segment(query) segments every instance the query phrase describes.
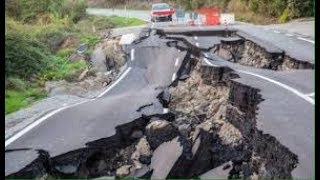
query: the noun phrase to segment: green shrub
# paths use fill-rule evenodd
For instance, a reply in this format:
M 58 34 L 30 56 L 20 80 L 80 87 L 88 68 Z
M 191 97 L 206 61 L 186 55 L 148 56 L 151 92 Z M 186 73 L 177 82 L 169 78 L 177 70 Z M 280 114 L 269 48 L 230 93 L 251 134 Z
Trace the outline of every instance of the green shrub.
M 76 51 L 75 50 L 74 48 L 64 48 L 66 49 L 62 49 L 57 52 L 56 51 L 56 56 L 60 58 L 67 58 Z
M 36 88 L 32 89 L 25 89 L 24 91 L 10 90 L 6 90 L 5 93 L 5 114 L 8 114 L 18 110 L 24 107 L 26 107 L 30 105 L 33 102 L 39 99 L 46 97 L 46 92 L 43 90 L 39 88 Z
M 287 5 L 287 0 L 273 0 L 272 7 L 272 14 L 277 17 L 281 16 L 285 10 Z
M 46 48 L 43 44 L 32 38 L 18 33 L 11 32 L 7 32 L 5 36 L 5 76 L 7 77 L 12 76 L 24 79 L 29 79 L 32 75 L 36 75 L 40 74 L 47 65 L 49 61 L 48 56 L 49 54 Z
M 21 90 L 25 90 L 27 87 L 27 83 L 23 80 L 19 78 L 9 77 L 8 77 L 5 82 L 5 87 L 6 89 Z
M 67 16 L 71 18 L 74 23 L 78 22 L 79 20 L 85 16 L 86 12 L 87 5 L 87 1 L 85 0 L 65 0 L 62 2 L 64 2 L 62 6 L 62 13 L 63 17 Z
M 84 16 L 87 5 L 86 0 L 5 0 L 5 11 L 7 15 L 15 18 L 24 22 L 29 22 L 29 23 L 34 21 L 38 15 L 45 14 L 50 13 L 48 14 L 53 14 L 57 17 L 62 18 L 67 17 L 71 18 L 76 23 L 80 18 Z
M 249 3 L 249 9 L 254 12 L 257 13 L 259 8 L 259 0 L 250 0 Z
M 98 43 L 101 41 L 100 37 L 96 36 L 85 35 L 81 37 L 80 42 L 83 43 L 87 44 L 89 47 L 93 47 Z
M 278 20 L 280 23 L 284 23 L 288 21 L 289 19 L 289 10 L 287 7 L 283 12 L 281 16 L 280 16 Z
M 46 28 L 44 29 L 36 35 L 39 40 L 43 43 L 47 45 L 51 52 L 56 52 L 64 41 L 67 36 L 68 36 L 68 32 L 64 29 L 55 27 L 56 28 Z
M 69 61 L 65 58 L 62 58 L 54 56 L 50 58 L 52 59 L 50 63 L 43 73 L 42 77 L 41 79 L 46 81 L 51 80 L 60 80 L 68 78 L 78 72 L 84 70 L 87 66 L 86 62 L 82 61 Z

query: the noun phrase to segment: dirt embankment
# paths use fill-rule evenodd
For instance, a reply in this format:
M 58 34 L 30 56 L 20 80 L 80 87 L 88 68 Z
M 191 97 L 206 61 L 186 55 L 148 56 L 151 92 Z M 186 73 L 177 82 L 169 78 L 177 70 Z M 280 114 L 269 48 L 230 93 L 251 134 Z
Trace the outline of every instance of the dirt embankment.
M 46 90 L 49 94 L 49 96 L 62 95 L 73 95 L 81 97 L 89 98 L 93 98 L 97 96 L 97 92 L 101 91 L 105 87 L 111 83 L 117 76 L 122 69 L 126 62 L 125 55 L 122 48 L 119 44 L 119 38 L 110 38 L 105 40 L 96 46 L 90 61 L 90 67 L 82 72 L 79 72 L 72 77 L 67 80 L 55 81 L 50 81 L 45 83 Z

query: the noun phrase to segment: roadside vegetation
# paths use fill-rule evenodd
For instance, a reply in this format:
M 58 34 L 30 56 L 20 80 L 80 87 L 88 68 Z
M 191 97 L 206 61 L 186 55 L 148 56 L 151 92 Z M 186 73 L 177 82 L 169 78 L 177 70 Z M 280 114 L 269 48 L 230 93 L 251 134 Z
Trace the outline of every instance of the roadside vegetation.
M 298 18 L 307 17 L 314 17 L 314 0 L 165 0 L 162 2 L 166 2 L 172 5 L 176 4 L 181 6 L 187 10 L 192 10 L 204 7 L 205 8 L 220 8 L 224 12 L 230 12 L 235 13 L 236 20 L 260 24 L 280 23 L 284 23 L 290 20 Z M 126 0 L 89 0 L 89 5 L 93 7 L 116 8 L 124 8 L 124 4 L 126 3 Z M 149 10 L 151 6 L 152 0 L 134 0 L 127 4 L 127 8 L 132 9 L 138 9 Z
M 101 33 L 110 28 L 138 25 L 143 24 L 143 21 L 136 19 L 128 19 L 127 21 L 120 17 L 115 16 L 99 17 L 87 16 L 85 12 L 87 7 L 87 0 L 6 0 L 5 3 L 5 114 L 13 112 L 29 105 L 33 102 L 47 96 L 44 87 L 46 81 L 64 79 L 72 82 L 76 74 L 79 74 L 87 68 L 87 60 L 94 47 L 101 39 Z M 83 57 L 69 58 L 83 42 L 88 45 L 88 49 Z

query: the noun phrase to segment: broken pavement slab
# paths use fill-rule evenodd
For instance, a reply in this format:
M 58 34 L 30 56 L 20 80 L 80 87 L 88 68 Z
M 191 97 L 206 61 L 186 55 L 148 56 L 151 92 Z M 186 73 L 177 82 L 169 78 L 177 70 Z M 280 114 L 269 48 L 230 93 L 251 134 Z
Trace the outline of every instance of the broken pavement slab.
M 34 161 L 39 157 L 39 153 L 35 150 L 32 149 L 28 150 L 13 150 L 10 152 L 5 152 L 5 176 L 18 172 L 20 169 L 21 171 L 21 167 L 25 167 Z M 12 162 L 14 161 L 20 161 L 18 162 Z M 24 158 L 27 157 L 29 158 Z
M 227 168 L 225 168 L 232 165 L 232 162 L 230 161 L 228 162 L 227 162 L 211 170 L 210 170 L 205 173 L 201 175 L 200 174 L 200 179 L 228 179 L 230 170 L 231 170 L 231 167 Z
M 153 171 L 151 178 L 154 179 L 166 179 L 171 170 L 175 163 L 182 154 L 183 150 L 183 148 L 178 140 L 179 136 L 173 139 L 173 140 L 166 142 L 163 143 L 159 146 L 155 150 L 152 157 L 150 166 Z
M 257 129 L 255 122 L 256 114 L 258 111 L 257 105 L 260 101 L 259 96 L 261 95 L 259 90 L 253 87 L 249 86 L 245 82 L 241 83 L 227 78 L 222 78 L 227 71 L 221 71 L 222 75 L 218 73 L 207 71 L 203 74 L 195 73 L 194 66 L 190 66 L 191 75 L 182 82 L 177 81 L 175 85 L 170 86 L 171 88 L 176 86 L 178 90 L 173 96 L 186 98 L 184 104 L 180 104 L 176 107 L 169 107 L 171 111 L 180 116 L 179 111 L 185 112 L 189 115 L 191 111 L 194 116 L 178 119 L 173 118 L 167 121 L 175 125 L 180 132 L 180 136 L 168 142 L 158 145 L 153 154 L 151 161 L 153 172 L 151 176 L 163 179 L 169 176 L 175 177 L 176 173 L 182 177 L 188 176 L 192 177 L 200 175 L 213 168 L 231 160 L 240 164 L 245 164 L 252 156 L 253 151 L 261 156 L 259 162 L 266 163 L 270 163 L 272 167 L 265 167 L 258 164 L 257 168 L 261 169 L 265 168 L 265 172 L 274 173 L 272 176 L 277 176 L 290 177 L 292 169 L 297 164 L 297 158 L 292 152 L 279 142 L 276 138 Z M 159 51 L 153 49 L 161 48 L 163 39 L 155 43 L 151 42 L 160 38 L 155 36 L 140 43 L 140 50 L 136 50 L 136 54 L 139 59 L 132 64 L 133 71 L 122 81 L 112 95 L 114 97 L 119 96 L 119 92 L 127 94 L 123 101 L 129 107 L 124 109 L 132 112 L 132 107 L 127 103 L 133 100 L 131 96 L 126 92 L 134 90 L 144 94 L 138 98 L 146 101 L 133 109 L 135 110 L 151 101 L 144 99 L 146 92 L 154 92 L 151 99 L 155 98 L 160 92 L 155 92 L 156 87 L 165 85 L 166 80 L 169 80 L 174 71 L 167 70 L 174 65 L 174 58 L 168 58 Z M 124 122 L 118 122 L 114 116 L 110 117 L 113 113 L 125 114 L 126 112 L 119 110 L 124 108 L 120 105 L 115 108 L 117 112 L 108 111 L 109 108 L 104 104 L 100 104 L 101 110 L 101 122 L 121 123 L 121 127 L 125 126 L 132 121 L 132 116 L 119 118 Z M 205 131 L 200 134 L 201 141 L 197 142 L 189 142 L 186 137 L 191 136 L 196 126 L 204 122 Z M 123 132 L 128 132 L 122 134 L 123 140 L 128 143 L 132 140 L 141 137 L 141 133 L 135 133 L 134 137 L 131 139 L 133 132 L 121 128 Z M 220 85 L 212 84 L 209 76 L 214 80 L 216 78 L 222 80 Z M 223 127 L 222 120 L 231 124 L 236 128 Z M 141 175 L 149 171 L 148 166 L 143 166 Z M 104 126 L 104 133 L 112 131 L 112 127 Z M 124 158 L 119 166 L 129 165 Z M 131 151 L 125 151 L 126 157 L 132 157 Z M 140 73 L 137 72 L 142 72 L 140 78 L 135 79 L 132 77 Z M 171 51 L 165 48 L 162 48 L 168 53 L 174 53 L 175 48 Z M 207 83 L 201 83 L 201 78 L 208 79 Z M 138 86 L 135 85 L 129 86 L 133 82 L 140 82 Z M 111 100 L 110 95 L 103 98 L 107 101 Z M 109 145 L 115 145 L 107 141 L 99 140 Z M 101 123 L 92 129 L 99 130 Z M 239 141 L 240 137 L 247 138 L 246 141 Z M 192 143 L 196 144 L 194 145 L 193 154 L 189 155 L 192 150 Z M 178 103 L 181 101 L 170 101 L 169 105 L 172 103 Z M 212 68 L 212 71 L 219 71 L 219 68 Z M 164 123 L 165 126 L 157 126 L 161 129 L 169 124 Z M 162 56 L 160 59 L 152 58 L 156 56 Z M 123 86 L 124 90 L 119 90 L 119 86 Z M 118 153 L 123 153 L 122 149 L 114 153 Z M 180 86 L 185 83 L 189 84 L 189 86 Z M 191 99 L 196 99 L 189 104 L 188 103 Z M 90 122 L 98 120 L 94 117 Z M 209 94 L 218 96 L 212 98 Z M 85 128 L 93 124 L 86 124 Z M 150 114 L 155 113 L 151 109 Z M 210 112 L 208 115 L 202 112 Z M 109 118 L 102 116 L 107 114 Z M 69 121 L 73 121 L 71 115 Z M 117 138 L 113 143 L 117 144 Z M 281 159 L 279 162 L 273 159 Z M 151 68 L 146 71 L 142 70 L 145 69 Z M 159 106 L 161 111 L 163 106 Z M 173 128 L 168 128 L 169 132 Z M 228 141 L 231 136 L 232 141 Z M 132 156 L 136 160 L 137 156 Z M 127 174 L 126 169 L 123 174 Z M 181 135 L 186 136 L 182 139 Z M 131 148 L 135 146 L 131 144 Z

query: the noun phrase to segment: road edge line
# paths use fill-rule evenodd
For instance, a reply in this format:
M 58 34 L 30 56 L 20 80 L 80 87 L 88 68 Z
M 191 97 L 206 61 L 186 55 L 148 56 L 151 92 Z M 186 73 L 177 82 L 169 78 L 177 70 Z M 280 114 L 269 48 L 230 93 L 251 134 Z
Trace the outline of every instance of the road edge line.
M 131 67 L 128 67 L 124 73 L 122 74 L 121 75 L 118 79 L 114 82 L 103 92 L 98 96 L 96 96 L 98 97 L 94 99 L 96 99 L 101 97 L 107 93 L 109 91 L 117 84 L 128 74 L 131 69 Z
M 302 93 L 295 89 L 287 85 L 272 79 L 259 75 L 254 73 L 241 70 L 237 70 L 238 72 L 250 75 L 257 77 L 258 77 L 265 80 L 275 84 L 283 88 L 288 90 L 289 91 L 290 91 L 298 96 L 302 98 L 313 105 L 314 105 L 314 100 L 312 98 L 308 97 L 307 97 Z
M 90 99 L 92 100 L 89 100 L 81 102 L 68 106 L 64 107 L 54 110 L 35 121 L 24 128 L 20 131 L 13 135 L 5 141 L 5 147 L 6 147 L 22 136 L 47 119 L 57 113 L 61 111 L 69 108 L 72 107 L 85 103 L 91 101 L 95 100 L 94 99 Z
M 313 105 L 314 105 L 314 99 L 311 98 L 306 96 L 302 93 L 295 89 L 287 85 L 272 79 L 259 75 L 254 73 L 241 70 L 235 70 L 235 71 L 246 74 L 254 76 L 265 80 L 275 84 L 289 91 L 290 91 L 300 97 Z M 208 64 L 212 66 L 217 66 L 215 65 L 210 62 L 205 58 L 204 59 Z
M 301 37 L 297 37 L 297 39 L 301 40 L 312 43 L 313 44 L 314 44 L 316 43 L 312 40 L 306 39 Z
M 74 107 L 81 104 L 95 100 L 101 97 L 109 91 L 126 76 L 131 69 L 131 67 L 128 67 L 126 71 L 110 86 L 102 93 L 100 95 L 93 99 L 88 100 L 74 104 L 54 110 L 48 113 L 32 123 L 27 126 L 20 131 L 16 133 L 10 137 L 6 140 L 5 141 L 5 147 L 6 147 L 28 132 L 37 126 L 50 117 L 56 114 L 57 113 L 69 108 Z

